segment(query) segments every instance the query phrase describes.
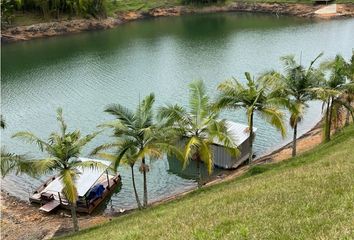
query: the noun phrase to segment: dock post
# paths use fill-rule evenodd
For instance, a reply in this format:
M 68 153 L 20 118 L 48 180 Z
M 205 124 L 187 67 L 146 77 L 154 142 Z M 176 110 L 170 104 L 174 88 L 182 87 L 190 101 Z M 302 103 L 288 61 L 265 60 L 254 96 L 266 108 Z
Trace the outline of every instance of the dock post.
M 62 204 L 62 202 L 61 197 L 59 191 L 58 194 L 60 204 Z
M 108 170 L 106 170 L 106 174 L 108 185 L 107 189 L 108 188 L 109 189 L 110 188 L 110 184 L 109 179 Z

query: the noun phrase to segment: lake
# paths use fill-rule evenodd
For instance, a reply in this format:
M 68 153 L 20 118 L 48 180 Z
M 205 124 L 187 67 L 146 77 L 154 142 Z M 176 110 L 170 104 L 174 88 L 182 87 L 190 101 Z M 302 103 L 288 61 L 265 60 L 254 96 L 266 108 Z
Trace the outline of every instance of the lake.
M 217 84 L 233 76 L 245 80 L 243 72 L 248 71 L 254 74 L 260 74 L 269 69 L 281 70 L 280 56 L 293 54 L 306 65 L 321 52 L 325 53 L 322 60 L 334 57 L 338 52 L 348 59 L 354 46 L 354 19 L 319 21 L 290 17 L 260 14 L 234 13 L 211 14 L 151 19 L 132 22 L 110 30 L 80 33 L 76 35 L 57 37 L 3 45 L 1 54 L 2 60 L 2 70 L 1 107 L 8 126 L 2 132 L 2 143 L 9 151 L 34 157 L 43 156 L 35 147 L 10 138 L 16 131 L 30 130 L 45 139 L 51 131 L 59 129 L 54 111 L 61 106 L 70 129 L 80 129 L 84 135 L 96 130 L 96 126 L 112 118 L 102 110 L 110 103 L 119 103 L 134 109 L 140 99 L 151 92 L 156 94 L 156 107 L 168 103 L 188 104 L 188 84 L 195 79 L 203 79 L 211 96 L 215 97 Z M 152 161 L 148 178 L 149 200 L 157 200 L 196 187 L 196 182 L 191 178 L 183 178 L 170 172 L 167 159 Z M 291 128 L 286 139 L 282 139 L 279 133 L 257 116 L 254 124 L 258 129 L 255 144 L 255 152 L 259 156 L 276 148 L 291 140 Z M 123 182 L 122 189 L 111 197 L 107 210 L 136 206 L 131 184 L 130 170 L 126 167 L 121 165 L 120 170 Z M 10 175 L 2 181 L 2 188 L 21 199 L 28 199 L 28 193 L 38 186 L 43 179 L 35 179 L 25 176 Z M 303 133 L 315 125 L 321 117 L 321 103 L 313 102 L 307 112 L 305 119 L 300 126 L 299 133 Z M 88 145 L 83 154 L 87 155 L 94 147 L 110 140 L 109 130 L 98 137 Z M 246 123 L 245 111 L 224 111 L 223 116 L 231 120 Z M 138 189 L 142 196 L 142 175 L 136 170 Z

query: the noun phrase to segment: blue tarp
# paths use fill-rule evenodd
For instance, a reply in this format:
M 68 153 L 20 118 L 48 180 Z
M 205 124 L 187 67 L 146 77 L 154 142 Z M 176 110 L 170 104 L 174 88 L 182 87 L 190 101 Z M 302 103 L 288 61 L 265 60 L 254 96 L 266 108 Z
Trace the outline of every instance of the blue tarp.
M 88 200 L 94 199 L 98 198 L 102 196 L 105 189 L 103 185 L 102 184 L 98 184 L 91 188 L 91 189 L 87 197 Z

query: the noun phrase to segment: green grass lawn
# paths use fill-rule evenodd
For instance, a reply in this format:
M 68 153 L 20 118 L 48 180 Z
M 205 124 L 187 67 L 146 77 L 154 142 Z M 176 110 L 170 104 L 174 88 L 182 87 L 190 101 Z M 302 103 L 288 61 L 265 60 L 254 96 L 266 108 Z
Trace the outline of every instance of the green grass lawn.
M 194 192 L 178 200 L 155 207 L 113 219 L 111 222 L 79 232 L 80 233 L 65 238 L 70 239 L 214 239 L 354 239 L 354 126 L 350 126 L 334 138 L 330 143 L 324 144 L 301 156 L 278 164 L 271 164 L 255 167 L 244 176 L 234 180 Z

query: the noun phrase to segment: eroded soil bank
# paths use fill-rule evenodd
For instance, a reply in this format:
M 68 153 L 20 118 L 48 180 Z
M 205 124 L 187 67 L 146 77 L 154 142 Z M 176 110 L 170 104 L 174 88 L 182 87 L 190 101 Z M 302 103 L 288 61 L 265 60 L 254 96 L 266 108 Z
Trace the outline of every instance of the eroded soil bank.
M 211 6 L 203 7 L 179 6 L 167 8 L 156 8 L 146 12 L 130 12 L 120 13 L 115 16 L 104 19 L 83 19 L 56 21 L 25 26 L 11 27 L 2 29 L 1 38 L 1 42 L 13 42 L 24 41 L 39 38 L 63 35 L 88 31 L 106 29 L 112 28 L 127 22 L 135 20 L 153 17 L 174 16 L 178 16 L 186 14 L 201 13 L 224 12 L 231 12 L 235 11 L 246 12 L 258 12 L 275 14 L 280 15 L 288 15 L 311 18 L 329 18 L 352 17 L 354 16 L 354 4 L 337 4 L 337 14 L 329 14 L 319 15 L 314 13 L 324 5 L 297 4 L 283 3 L 247 3 L 237 2 L 223 6 Z

